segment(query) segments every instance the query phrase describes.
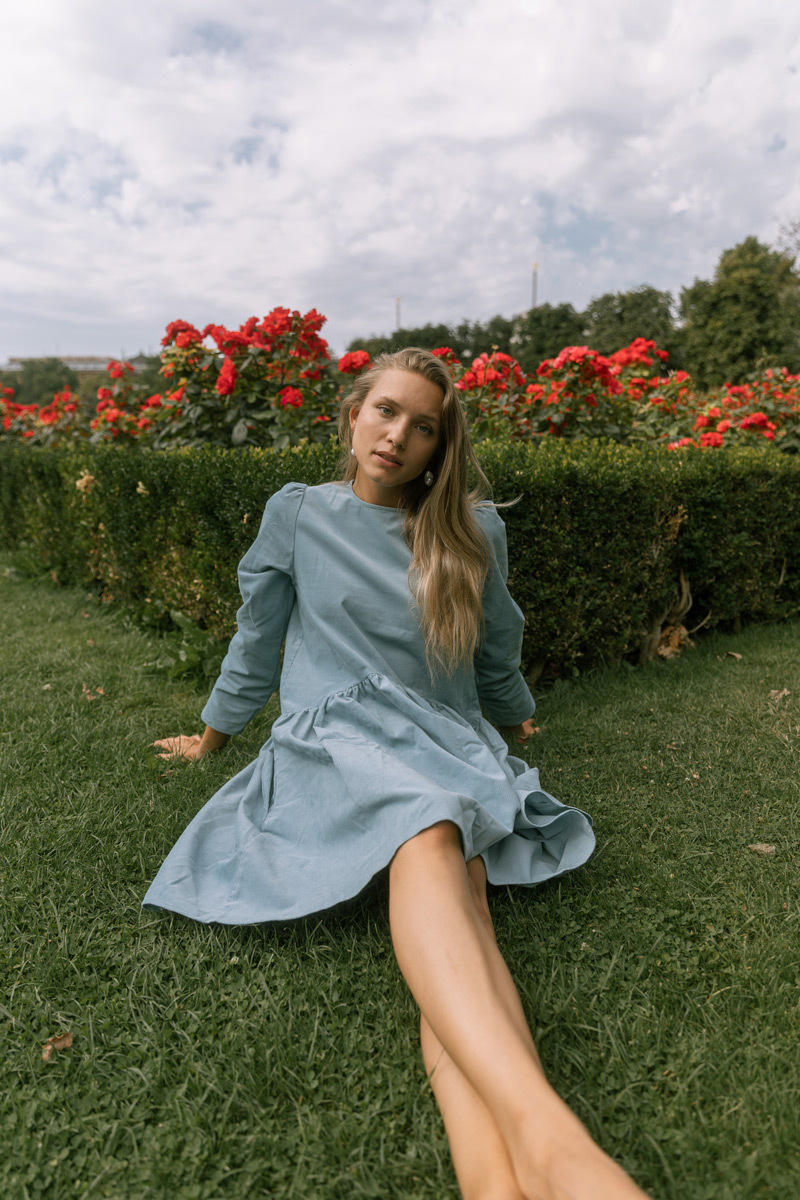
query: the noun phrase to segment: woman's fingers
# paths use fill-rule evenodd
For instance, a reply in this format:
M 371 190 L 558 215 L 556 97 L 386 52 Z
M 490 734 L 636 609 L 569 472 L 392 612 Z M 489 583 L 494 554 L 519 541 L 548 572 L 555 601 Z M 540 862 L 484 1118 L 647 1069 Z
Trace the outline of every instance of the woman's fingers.
M 500 732 L 505 736 L 509 738 L 514 737 L 518 743 L 523 743 L 530 737 L 539 732 L 539 727 L 534 725 L 532 719 L 529 719 L 524 722 L 512 727 L 500 727 Z
M 177 735 L 179 736 L 164 739 L 160 739 L 152 743 L 152 747 L 157 750 L 157 756 L 164 758 L 182 757 L 191 758 L 196 757 L 195 752 L 201 741 L 201 735 Z

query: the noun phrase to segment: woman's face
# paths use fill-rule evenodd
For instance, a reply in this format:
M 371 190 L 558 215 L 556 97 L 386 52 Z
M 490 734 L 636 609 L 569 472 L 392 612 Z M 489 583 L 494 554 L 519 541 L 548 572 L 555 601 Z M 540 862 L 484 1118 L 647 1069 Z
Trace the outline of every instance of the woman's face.
M 404 486 L 424 472 L 440 441 L 443 394 L 439 386 L 417 373 L 392 368 L 381 374 L 360 407 L 349 414 L 353 448 L 358 465 L 354 486 L 355 495 L 369 503 L 396 507 L 402 504 Z

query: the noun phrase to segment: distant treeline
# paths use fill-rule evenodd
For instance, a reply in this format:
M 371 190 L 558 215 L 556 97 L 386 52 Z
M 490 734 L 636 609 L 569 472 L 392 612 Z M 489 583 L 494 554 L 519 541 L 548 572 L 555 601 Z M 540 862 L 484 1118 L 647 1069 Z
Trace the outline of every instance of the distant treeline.
M 371 356 L 413 345 L 431 349 L 448 345 L 464 364 L 495 348 L 516 358 L 527 375 L 534 372 L 543 359 L 555 357 L 566 345 L 587 345 L 602 354 L 611 354 L 640 337 L 651 339 L 669 354 L 668 367 L 688 371 L 699 390 L 745 381 L 750 373 L 763 366 L 784 366 L 794 373 L 800 372 L 800 277 L 795 264 L 800 245 L 800 221 L 785 228 L 775 249 L 752 237 L 722 253 L 712 281 L 697 279 L 675 299 L 671 293 L 645 285 L 623 292 L 610 292 L 592 300 L 582 313 L 569 304 L 543 304 L 513 317 L 495 316 L 485 322 L 465 320 L 456 325 L 432 324 L 352 340 L 347 350 L 367 349 Z M 46 403 L 62 388 L 69 387 L 87 409 L 94 409 L 98 387 L 107 384 L 105 373 L 79 375 L 58 358 L 28 359 L 18 370 L 0 371 L 0 386 L 12 387 L 17 404 Z M 154 392 L 164 387 L 159 356 L 152 356 L 136 379 Z
M 784 231 L 784 243 L 774 250 L 752 236 L 722 254 L 712 281 L 696 279 L 692 285 L 682 289 L 677 302 L 671 293 L 645 285 L 623 292 L 610 292 L 592 300 L 582 313 L 569 304 L 543 304 L 512 317 L 495 316 L 485 322 L 465 320 L 456 325 L 432 324 L 352 340 L 347 350 L 365 349 L 373 356 L 412 345 L 433 349 L 447 344 L 464 363 L 495 348 L 516 358 L 526 373 L 534 372 L 543 359 L 555 357 L 565 345 L 587 345 L 602 354 L 610 354 L 640 337 L 651 339 L 669 353 L 668 367 L 687 370 L 700 388 L 710 388 L 728 382 L 740 382 L 760 366 L 778 365 L 800 372 L 800 277 L 794 265 L 799 229 L 797 223 Z
M 21 405 L 35 404 L 40 405 L 51 401 L 55 393 L 67 387 L 72 391 L 87 411 L 94 410 L 97 400 L 97 390 L 109 382 L 105 371 L 86 371 L 78 373 L 68 364 L 56 357 L 26 358 L 18 369 L 0 370 L 0 387 L 14 388 L 14 401 Z M 145 368 L 137 372 L 136 380 L 155 393 L 163 387 L 164 381 L 159 372 L 161 361 L 159 356 L 148 356 Z

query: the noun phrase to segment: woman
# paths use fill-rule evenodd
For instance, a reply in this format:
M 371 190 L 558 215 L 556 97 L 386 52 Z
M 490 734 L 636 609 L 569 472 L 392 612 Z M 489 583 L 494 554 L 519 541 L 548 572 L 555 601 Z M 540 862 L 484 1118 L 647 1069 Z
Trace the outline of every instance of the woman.
M 522 742 L 532 735 L 533 700 L 518 668 L 523 617 L 506 590 L 505 530 L 493 507 L 467 491 L 466 470 L 471 461 L 485 495 L 489 488 L 471 450 L 465 418 L 449 372 L 439 359 L 420 349 L 382 357 L 357 382 L 342 407 L 339 433 L 346 452 L 343 480 L 318 487 L 290 484 L 269 499 L 257 540 L 240 564 L 239 624 L 204 714 L 204 734 L 158 741 L 164 755 L 197 758 L 222 746 L 266 701 L 278 683 L 280 646 L 286 641 L 280 684 L 282 712 L 257 760 L 222 788 L 183 833 L 144 900 L 203 921 L 234 923 L 287 919 L 318 911 L 358 893 L 388 863 L 391 932 L 397 960 L 420 1010 L 422 1055 L 446 1126 L 462 1195 L 472 1198 L 634 1198 L 644 1194 L 596 1145 L 546 1081 L 513 983 L 493 937 L 485 881 L 531 885 L 583 863 L 594 846 L 589 818 L 541 791 L 537 772 L 507 753 L 506 744 L 481 714 L 481 707 Z

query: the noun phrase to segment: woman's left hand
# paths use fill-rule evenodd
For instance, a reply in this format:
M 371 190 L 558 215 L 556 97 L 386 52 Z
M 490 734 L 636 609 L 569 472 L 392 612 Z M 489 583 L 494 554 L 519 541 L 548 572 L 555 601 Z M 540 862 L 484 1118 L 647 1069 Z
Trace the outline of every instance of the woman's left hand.
M 532 718 L 512 727 L 501 727 L 501 732 L 508 738 L 514 737 L 518 743 L 525 743 L 530 737 L 539 732 L 539 727 L 533 724 Z

